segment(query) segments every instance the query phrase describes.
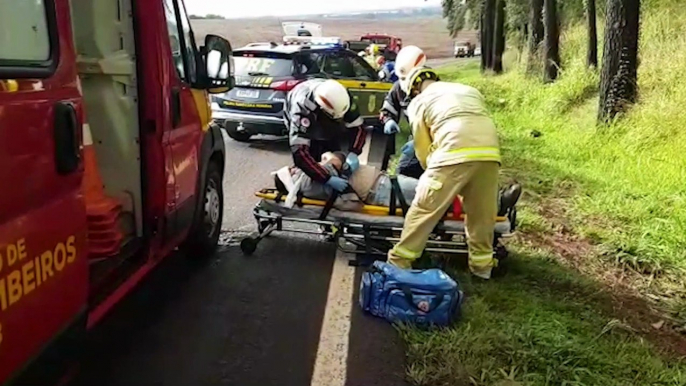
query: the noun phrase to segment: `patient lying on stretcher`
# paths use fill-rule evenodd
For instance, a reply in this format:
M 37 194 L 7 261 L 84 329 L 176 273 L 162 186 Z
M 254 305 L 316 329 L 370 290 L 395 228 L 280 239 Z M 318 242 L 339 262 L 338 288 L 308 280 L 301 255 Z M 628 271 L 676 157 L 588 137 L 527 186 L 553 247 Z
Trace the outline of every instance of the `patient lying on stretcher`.
M 372 166 L 362 165 L 352 174 L 345 172 L 344 167 L 346 156 L 341 152 L 327 152 L 322 155 L 320 163 L 331 175 L 347 177 L 350 185 L 354 193 L 342 194 L 334 205 L 338 210 L 358 211 L 364 204 L 387 207 L 391 206 L 392 190 L 391 176 L 384 172 Z M 283 194 L 291 195 L 291 203 L 297 193 L 310 199 L 325 200 L 333 193 L 329 187 L 323 184 L 315 182 L 299 169 L 295 167 L 285 167 L 274 173 L 276 188 Z M 521 193 L 521 185 L 515 184 L 500 192 L 499 203 L 499 216 L 505 215 L 508 209 L 514 206 Z M 397 180 L 400 191 L 408 204 L 413 201 L 419 180 L 408 176 L 398 175 Z

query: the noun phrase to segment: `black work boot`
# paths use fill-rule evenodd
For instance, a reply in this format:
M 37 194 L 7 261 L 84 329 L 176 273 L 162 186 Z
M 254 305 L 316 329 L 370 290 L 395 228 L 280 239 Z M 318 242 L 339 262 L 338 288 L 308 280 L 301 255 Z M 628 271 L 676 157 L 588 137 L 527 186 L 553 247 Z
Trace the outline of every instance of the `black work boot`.
M 518 201 L 520 197 L 522 190 L 520 183 L 516 183 L 511 185 L 506 189 L 501 192 L 500 197 L 498 216 L 505 216 L 511 208 L 513 208 Z

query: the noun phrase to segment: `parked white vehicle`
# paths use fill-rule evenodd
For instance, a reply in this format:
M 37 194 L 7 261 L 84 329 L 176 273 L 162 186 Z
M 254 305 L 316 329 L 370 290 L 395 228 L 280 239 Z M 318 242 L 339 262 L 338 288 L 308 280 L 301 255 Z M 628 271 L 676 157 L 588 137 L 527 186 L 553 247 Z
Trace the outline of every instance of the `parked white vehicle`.
M 459 42 L 454 42 L 454 57 L 458 58 L 459 57 L 470 57 L 474 56 L 475 45 L 469 41 L 463 41 Z
M 282 28 L 285 36 L 297 36 L 302 37 L 306 36 L 313 37 L 322 37 L 322 25 L 316 23 L 306 22 L 295 21 L 291 22 L 282 22 Z

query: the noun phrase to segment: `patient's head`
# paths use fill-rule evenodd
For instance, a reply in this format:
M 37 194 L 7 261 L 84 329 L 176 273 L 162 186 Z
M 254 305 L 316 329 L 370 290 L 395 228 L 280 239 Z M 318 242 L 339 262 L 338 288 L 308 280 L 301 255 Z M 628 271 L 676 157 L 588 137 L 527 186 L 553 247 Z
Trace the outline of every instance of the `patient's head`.
M 337 171 L 341 170 L 343 165 L 346 161 L 346 157 L 345 154 L 339 151 L 334 152 L 326 152 L 322 154 L 320 163 L 323 165 L 327 164 L 331 164 Z

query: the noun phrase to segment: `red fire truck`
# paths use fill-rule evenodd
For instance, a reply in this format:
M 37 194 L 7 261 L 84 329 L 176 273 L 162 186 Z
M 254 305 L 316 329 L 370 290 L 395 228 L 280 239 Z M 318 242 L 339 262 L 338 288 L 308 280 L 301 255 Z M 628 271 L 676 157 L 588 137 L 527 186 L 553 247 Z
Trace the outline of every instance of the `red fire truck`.
M 223 207 L 222 179 L 225 153 L 221 132 L 212 123 L 208 92 L 226 92 L 233 84 L 230 67 L 231 46 L 224 38 L 208 35 L 203 46 L 197 47 L 182 0 L 101 0 L 1 0 L 0 7 L 0 179 L 3 183 L 0 195 L 0 384 L 43 385 L 62 374 L 63 363 L 77 357 L 86 331 L 95 324 L 162 259 L 178 247 L 188 248 L 190 257 L 211 254 L 217 247 Z
M 371 44 L 376 44 L 379 48 L 381 52 L 387 60 L 394 60 L 398 52 L 402 49 L 403 45 L 402 39 L 392 35 L 377 33 L 368 33 L 360 37 L 360 41 L 346 41 L 348 49 L 358 52 L 363 50 Z

